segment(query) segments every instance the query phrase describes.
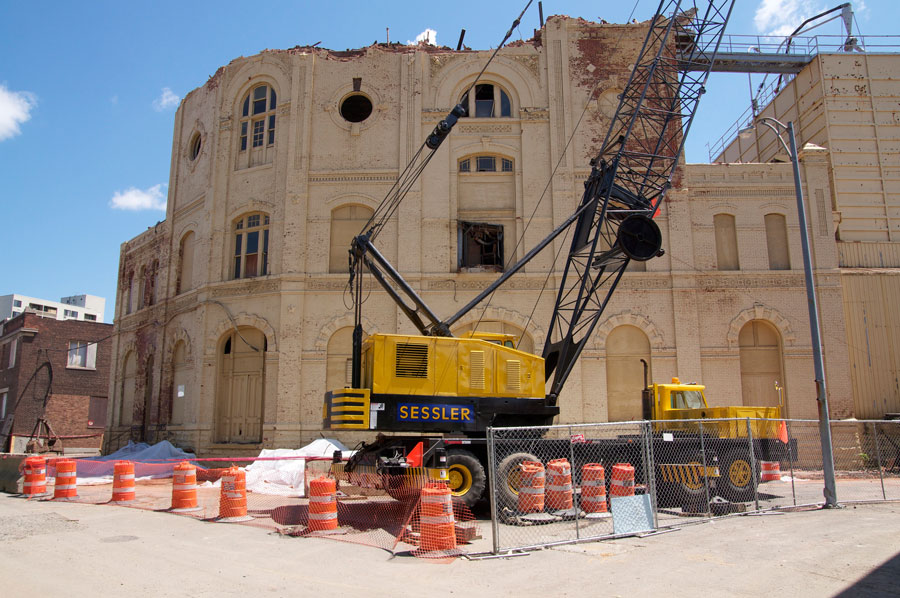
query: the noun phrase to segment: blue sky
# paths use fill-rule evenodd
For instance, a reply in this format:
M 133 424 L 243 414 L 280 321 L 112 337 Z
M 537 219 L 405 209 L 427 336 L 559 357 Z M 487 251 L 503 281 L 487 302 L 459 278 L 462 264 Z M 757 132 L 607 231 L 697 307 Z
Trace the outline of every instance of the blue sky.
M 389 27 L 391 41 L 413 41 L 428 28 L 435 32 L 437 44 L 455 47 L 461 28 L 466 28 L 465 44 L 478 50 L 495 46 L 528 0 L 467 3 L 357 1 L 331 2 L 133 2 L 111 1 L 33 3 L 0 0 L 0 172 L 0 196 L 4 213 L 3 258 L 0 262 L 0 295 L 14 292 L 54 300 L 81 292 L 107 298 L 106 322 L 112 322 L 120 244 L 164 219 L 174 117 L 179 100 L 230 60 L 266 49 L 312 44 L 338 50 L 360 47 L 384 40 Z M 706 143 L 716 140 L 749 106 L 748 75 L 714 75 L 702 102 L 687 147 L 688 162 L 707 162 Z M 753 35 L 790 31 L 807 17 L 840 4 L 835 0 L 738 0 L 728 33 Z M 611 22 L 650 18 L 658 3 L 654 0 L 613 2 L 544 0 L 543 15 L 561 14 Z M 864 35 L 886 35 L 895 32 L 900 10 L 897 0 L 868 0 L 853 3 L 858 29 Z M 511 39 L 528 39 L 539 23 L 536 0 Z M 839 35 L 841 26 L 833 21 L 814 32 L 824 35 Z

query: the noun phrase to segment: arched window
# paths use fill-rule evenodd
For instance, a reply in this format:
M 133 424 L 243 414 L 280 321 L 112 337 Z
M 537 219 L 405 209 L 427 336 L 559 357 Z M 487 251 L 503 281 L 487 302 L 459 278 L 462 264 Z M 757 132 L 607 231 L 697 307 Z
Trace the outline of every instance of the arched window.
M 606 364 L 608 421 L 634 421 L 642 418 L 641 392 L 643 388 L 643 368 L 641 358 L 650 364 L 650 345 L 648 337 L 641 329 L 630 325 L 621 325 L 612 330 L 606 340 Z
M 785 215 L 772 213 L 765 215 L 765 224 L 768 256 L 769 260 L 769 266 L 771 270 L 790 270 L 790 263 L 786 223 Z
M 721 271 L 725 271 L 740 270 L 739 263 L 735 218 L 732 214 L 722 214 L 714 215 L 714 223 L 716 247 L 717 269 Z
M 140 270 L 137 282 L 138 286 L 137 309 L 141 309 L 145 306 L 147 281 L 147 266 L 142 266 Z
M 132 351 L 127 354 L 124 361 L 122 380 L 120 388 L 119 425 L 124 426 L 128 426 L 132 425 L 134 416 L 134 404 L 136 384 L 136 373 L 137 363 L 135 353 Z
M 240 165 L 246 167 L 267 163 L 271 161 L 271 153 L 266 150 L 275 146 L 276 116 L 275 111 L 277 103 L 276 92 L 270 85 L 262 84 L 251 88 L 244 98 L 241 107 L 239 146 L 240 155 L 249 157 L 241 161 Z
M 176 282 L 176 295 L 187 291 L 193 289 L 193 272 L 194 250 L 194 242 L 195 236 L 193 232 L 189 231 L 183 236 L 179 246 L 179 257 L 178 274 Z
M 467 108 L 466 116 L 483 117 L 512 117 L 512 110 L 510 98 L 506 91 L 497 85 L 489 83 L 475 84 L 475 89 L 465 93 L 459 102 Z
M 458 173 L 501 172 L 513 173 L 513 160 L 501 156 L 487 155 L 477 155 L 464 158 L 458 161 Z
M 329 272 L 334 273 L 348 272 L 348 251 L 350 247 L 351 240 L 360 233 L 373 214 L 373 210 L 365 206 L 357 205 L 347 205 L 334 209 L 331 216 L 331 226 L 329 264 Z
M 134 272 L 133 270 L 128 273 L 127 280 L 127 288 L 125 291 L 126 298 L 125 301 L 125 314 L 130 314 L 134 310 L 133 303 L 134 277 Z
M 268 257 L 270 220 L 268 215 L 259 212 L 240 217 L 234 224 L 233 266 L 232 275 L 234 279 L 264 276 L 268 274 Z

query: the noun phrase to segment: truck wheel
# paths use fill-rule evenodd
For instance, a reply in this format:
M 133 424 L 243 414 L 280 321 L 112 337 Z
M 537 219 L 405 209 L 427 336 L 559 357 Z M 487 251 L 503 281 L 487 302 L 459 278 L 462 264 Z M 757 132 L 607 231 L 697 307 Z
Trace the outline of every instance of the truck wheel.
M 537 457 L 529 453 L 520 452 L 522 453 L 514 453 L 504 458 L 500 463 L 497 471 L 498 475 L 496 483 L 498 506 L 501 510 L 504 507 L 514 509 L 517 507 L 520 482 L 520 464 L 526 461 L 541 462 Z
M 719 493 L 725 498 L 732 501 L 743 502 L 752 500 L 754 495 L 754 479 L 758 479 L 759 471 L 754 475 L 751 466 L 751 462 L 748 452 L 737 449 L 733 449 L 720 458 L 718 485 Z
M 470 452 L 458 449 L 447 450 L 448 481 L 452 496 L 460 500 L 471 509 L 483 495 L 486 485 L 486 474 L 483 466 L 478 459 Z

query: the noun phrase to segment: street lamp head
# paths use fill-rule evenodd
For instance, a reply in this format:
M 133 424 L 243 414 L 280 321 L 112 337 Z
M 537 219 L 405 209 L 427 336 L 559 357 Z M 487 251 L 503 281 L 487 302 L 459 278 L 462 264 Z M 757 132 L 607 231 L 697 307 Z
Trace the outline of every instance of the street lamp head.
M 756 129 L 756 127 L 752 125 L 748 125 L 748 126 L 741 128 L 738 132 L 738 137 L 745 140 L 750 139 L 753 135 Z

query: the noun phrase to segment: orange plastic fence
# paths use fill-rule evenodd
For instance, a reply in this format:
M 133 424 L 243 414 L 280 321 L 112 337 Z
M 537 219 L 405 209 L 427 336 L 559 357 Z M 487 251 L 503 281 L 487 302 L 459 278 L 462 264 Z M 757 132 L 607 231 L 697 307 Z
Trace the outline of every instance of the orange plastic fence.
M 289 536 L 314 536 L 377 547 L 399 554 L 407 554 L 437 562 L 449 562 L 465 552 L 465 545 L 479 535 L 479 528 L 470 510 L 451 496 L 445 485 L 429 486 L 426 496 L 438 498 L 426 507 L 421 500 L 426 493 L 406 476 L 389 476 L 370 472 L 349 474 L 338 471 L 333 473 L 331 458 L 306 458 L 298 478 L 271 491 L 266 488 L 282 467 L 298 457 L 226 458 L 143 462 L 100 462 L 88 459 L 58 459 L 45 465 L 43 457 L 31 457 L 23 467 L 29 492 L 22 495 L 35 500 L 49 500 L 58 493 L 73 493 L 65 500 L 177 513 L 211 522 L 231 522 L 269 529 Z M 250 469 L 235 466 L 258 462 L 273 461 L 274 468 L 264 475 L 256 474 L 251 485 Z M 41 475 L 47 475 L 41 487 Z

